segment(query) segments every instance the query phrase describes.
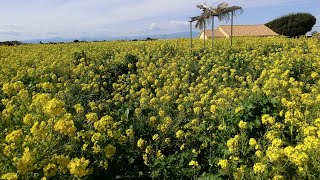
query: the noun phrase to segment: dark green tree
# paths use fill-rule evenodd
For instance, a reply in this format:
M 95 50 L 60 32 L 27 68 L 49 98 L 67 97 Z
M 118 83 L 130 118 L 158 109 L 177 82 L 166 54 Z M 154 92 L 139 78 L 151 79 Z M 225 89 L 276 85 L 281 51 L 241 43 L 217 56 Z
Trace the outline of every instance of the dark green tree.
M 290 37 L 295 37 L 299 36 L 304 35 L 309 31 L 311 31 L 316 22 L 316 18 L 312 15 L 309 13 L 294 13 L 286 15 L 285 15 L 275 19 L 265 24 L 268 27 L 279 34 L 284 35 Z

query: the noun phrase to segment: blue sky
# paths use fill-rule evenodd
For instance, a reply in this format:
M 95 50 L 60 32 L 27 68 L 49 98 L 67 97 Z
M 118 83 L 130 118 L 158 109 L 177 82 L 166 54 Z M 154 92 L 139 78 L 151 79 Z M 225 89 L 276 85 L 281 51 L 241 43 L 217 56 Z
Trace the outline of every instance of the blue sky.
M 227 0 L 223 1 L 189 0 L 85 0 L 0 0 L 1 7 L 0 16 L 0 41 L 11 40 L 23 40 L 60 37 L 69 38 L 115 36 L 130 36 L 156 34 L 162 34 L 189 31 L 188 17 L 198 15 L 202 12 L 194 5 L 205 2 L 209 5 L 215 6 L 222 2 L 230 3 L 228 5 L 238 5 L 244 7 L 244 13 L 235 18 L 235 24 L 263 24 L 279 16 L 295 12 L 308 12 L 316 16 L 318 20 L 314 30 L 320 31 L 320 0 Z M 225 22 L 218 22 L 217 25 L 221 24 L 225 24 Z

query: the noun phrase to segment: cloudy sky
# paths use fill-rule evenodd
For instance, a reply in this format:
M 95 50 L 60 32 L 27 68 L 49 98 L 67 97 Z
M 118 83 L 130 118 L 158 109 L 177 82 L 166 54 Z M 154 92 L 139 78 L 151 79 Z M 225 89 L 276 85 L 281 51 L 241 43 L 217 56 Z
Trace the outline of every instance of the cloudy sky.
M 0 41 L 11 40 L 25 40 L 46 38 L 59 37 L 69 38 L 115 36 L 131 36 L 155 34 L 163 34 L 188 31 L 188 17 L 198 15 L 202 12 L 194 6 L 198 3 L 207 2 L 208 5 L 217 5 L 222 2 L 226 2 L 230 5 L 238 5 L 244 8 L 243 14 L 235 18 L 235 24 L 263 24 L 277 17 L 293 12 L 309 12 L 319 19 L 314 30 L 320 31 L 320 0 L 231 0 L 219 1 L 197 0 L 0 0 L 1 7 L 0 16 Z M 226 22 L 218 22 L 222 25 Z

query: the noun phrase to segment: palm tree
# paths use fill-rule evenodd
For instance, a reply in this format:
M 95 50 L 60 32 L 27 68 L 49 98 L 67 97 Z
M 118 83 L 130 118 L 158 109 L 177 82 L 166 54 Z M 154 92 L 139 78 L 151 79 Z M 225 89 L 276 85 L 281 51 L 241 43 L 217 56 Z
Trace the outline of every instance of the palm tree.
M 192 22 L 196 21 L 198 16 L 194 17 L 190 17 L 190 20 L 188 21 L 190 24 L 190 48 L 192 48 Z
M 224 3 L 220 3 L 217 7 L 208 7 L 205 3 L 203 4 L 199 4 L 195 7 L 197 7 L 203 10 L 202 16 L 207 19 L 208 19 L 208 24 L 210 24 L 210 18 L 212 27 L 211 25 L 212 40 L 212 49 L 214 46 L 214 40 L 213 42 L 214 34 L 214 18 L 217 17 L 218 17 L 219 20 L 227 19 L 227 15 L 225 11 L 225 8 L 227 8 L 228 4 Z
M 220 3 L 216 8 L 212 7 L 208 7 L 205 3 L 202 4 L 198 4 L 196 7 L 200 8 L 203 12 L 202 13 L 197 19 L 196 28 L 203 29 L 204 29 L 204 47 L 205 45 L 205 29 L 207 21 L 209 25 L 210 21 L 211 18 L 212 22 L 212 49 L 213 47 L 214 25 L 214 17 L 218 17 L 219 21 L 224 20 L 229 21 L 231 18 L 231 38 L 230 43 L 232 47 L 233 26 L 233 17 L 238 14 L 242 13 L 243 11 L 242 7 L 238 6 L 230 6 L 229 8 L 227 3 Z M 231 12 L 231 16 L 230 14 Z
M 212 18 L 212 50 L 214 46 L 213 40 L 214 36 L 214 18 L 217 17 L 220 21 L 226 18 L 225 8 L 227 8 L 228 4 L 226 3 L 220 3 L 217 7 L 213 8 L 214 7 L 210 7 L 210 10 L 211 14 L 210 14 Z
M 207 22 L 210 17 L 211 12 L 208 6 L 204 3 L 203 4 L 199 4 L 195 6 L 199 8 L 203 11 L 201 15 L 196 18 L 197 21 L 195 27 L 201 29 L 203 29 L 204 33 L 204 49 L 205 47 L 205 41 L 206 35 L 205 37 L 206 26 Z
M 209 20 L 211 17 L 212 21 L 212 27 L 211 31 L 212 35 L 212 49 L 213 47 L 213 42 L 214 26 L 214 17 L 217 16 L 216 10 L 214 8 L 210 7 L 208 7 L 204 2 L 203 4 L 199 4 L 195 6 L 203 10 L 202 17 L 203 15 L 203 18 L 208 20 L 208 22 L 210 22 Z M 204 20 L 204 27 L 206 23 L 206 20 Z M 205 37 L 205 29 L 204 31 L 204 39 Z
M 230 46 L 232 46 L 233 29 L 233 17 L 237 15 L 242 13 L 243 12 L 243 8 L 239 6 L 229 6 L 231 7 L 226 7 L 224 10 L 224 12 L 226 16 L 223 18 L 227 21 L 229 21 L 231 18 L 231 30 L 230 34 L 231 32 L 230 42 Z M 230 14 L 231 12 L 231 16 Z
M 205 37 L 206 23 L 206 18 L 203 14 L 201 15 L 196 18 L 196 22 L 195 27 L 201 30 L 202 28 L 204 32 L 204 49 L 205 47 Z

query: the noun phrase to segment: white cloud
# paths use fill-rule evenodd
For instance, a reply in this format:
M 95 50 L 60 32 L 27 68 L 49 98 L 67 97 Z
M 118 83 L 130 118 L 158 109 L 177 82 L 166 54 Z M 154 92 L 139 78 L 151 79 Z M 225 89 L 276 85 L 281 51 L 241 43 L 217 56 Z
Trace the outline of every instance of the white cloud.
M 157 31 L 161 29 L 160 28 L 157 23 L 154 22 L 150 24 L 149 29 L 149 30 L 153 31 Z
M 22 29 L 23 27 L 23 26 L 15 24 L 0 24 L 0 28 L 4 28 L 15 29 Z
M 22 34 L 24 32 L 23 27 L 23 26 L 15 24 L 0 24 L 0 34 L 3 35 L 14 36 L 18 36 Z
M 186 21 L 182 21 L 173 20 L 169 21 L 169 24 L 176 26 L 187 26 L 189 23 Z
M 20 36 L 22 33 L 22 31 L 10 30 L 0 30 L 0 34 L 4 35 L 15 36 Z

